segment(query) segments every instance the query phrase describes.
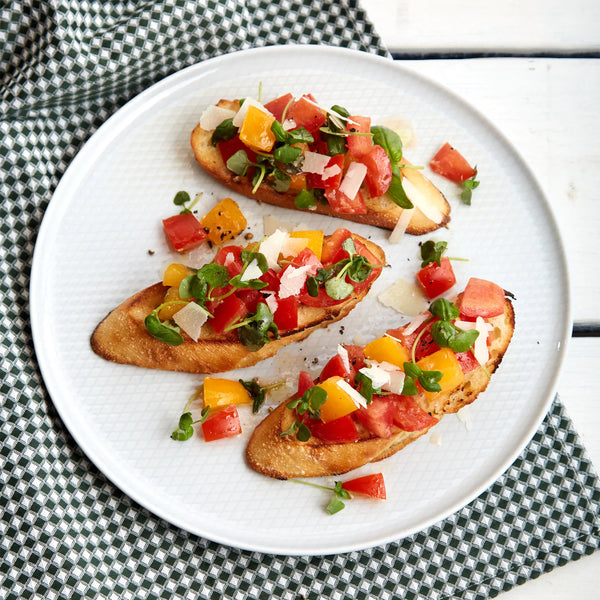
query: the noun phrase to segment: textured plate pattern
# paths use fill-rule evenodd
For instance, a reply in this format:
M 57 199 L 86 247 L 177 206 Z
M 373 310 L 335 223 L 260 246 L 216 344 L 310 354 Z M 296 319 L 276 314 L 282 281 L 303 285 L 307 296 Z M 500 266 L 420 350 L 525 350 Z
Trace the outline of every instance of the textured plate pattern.
M 337 552 L 370 546 L 415 532 L 462 507 L 500 475 L 530 439 L 549 406 L 569 329 L 567 278 L 559 237 L 539 188 L 508 143 L 483 118 L 445 91 L 383 59 L 331 49 L 287 47 L 246 52 L 195 65 L 159 83 L 125 106 L 93 136 L 62 179 L 44 220 L 37 245 L 32 285 L 32 313 L 37 353 L 49 389 L 63 419 L 84 450 L 115 483 L 149 509 L 192 532 L 239 547 L 297 554 Z M 419 141 L 407 154 L 413 163 L 426 164 L 437 148 L 448 139 L 478 166 L 481 182 L 471 207 L 460 206 L 457 189 L 448 182 L 435 178 L 453 206 L 450 228 L 434 237 L 448 240 L 451 255 L 470 259 L 455 268 L 461 286 L 472 275 L 492 279 L 516 295 L 517 328 L 513 344 L 486 394 L 471 408 L 470 431 L 455 417 L 446 418 L 437 429 L 443 440 L 440 448 L 423 438 L 394 457 L 361 472 L 384 471 L 390 501 L 378 504 L 356 501 L 333 520 L 321 511 L 322 498 L 310 488 L 266 479 L 247 469 L 243 459 L 244 441 L 250 432 L 251 417 L 244 413 L 245 433 L 241 438 L 206 445 L 199 437 L 181 445 L 168 439 L 181 409 L 202 378 L 181 374 L 153 372 L 107 363 L 90 352 L 88 338 L 96 323 L 125 297 L 158 279 L 160 268 L 171 257 L 161 232 L 160 219 L 172 214 L 171 198 L 180 189 L 204 193 L 200 211 L 228 193 L 195 166 L 187 140 L 204 107 L 222 97 L 256 96 L 260 80 L 265 99 L 289 90 L 296 94 L 311 92 L 324 104 L 341 103 L 353 112 L 371 114 L 376 122 L 393 116 L 410 120 Z M 352 228 L 384 246 L 391 264 L 364 302 L 339 326 L 320 331 L 280 356 L 229 377 L 288 377 L 292 387 L 297 367 L 310 368 L 313 355 L 323 361 L 338 344 L 360 335 L 366 340 L 401 322 L 400 316 L 378 304 L 375 295 L 398 277 L 410 278 L 418 266 L 418 239 L 407 238 L 392 247 L 386 241 L 387 233 L 360 226 Z M 263 215 L 270 214 L 330 231 L 347 222 L 285 211 L 236 197 L 249 220 L 251 232 L 261 236 Z

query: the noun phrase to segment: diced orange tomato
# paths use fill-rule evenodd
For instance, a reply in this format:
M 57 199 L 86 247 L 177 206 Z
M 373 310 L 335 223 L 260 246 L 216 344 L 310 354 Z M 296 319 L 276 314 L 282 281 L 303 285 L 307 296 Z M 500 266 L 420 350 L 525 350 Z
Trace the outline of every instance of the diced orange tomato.
M 415 363 L 422 369 L 428 371 L 441 371 L 443 376 L 439 383 L 441 387 L 441 392 L 424 392 L 428 401 L 431 401 L 439 395 L 449 391 L 460 385 L 464 380 L 464 374 L 459 362 L 454 352 L 448 348 L 443 348 L 423 358 Z
M 364 354 L 366 358 L 380 362 L 387 362 L 402 368 L 404 363 L 410 360 L 408 350 L 397 341 L 388 336 L 383 336 L 367 344 L 364 348 Z
M 299 192 L 307 187 L 307 181 L 306 176 L 303 172 L 298 174 L 293 174 L 289 176 L 291 177 L 289 191 L 295 191 Z
M 256 152 L 271 152 L 276 140 L 275 135 L 271 130 L 271 126 L 275 119 L 274 117 L 254 106 L 249 106 L 239 132 L 239 137 L 242 142 Z
M 249 393 L 239 381 L 212 377 L 205 377 L 203 386 L 204 398 L 204 406 L 209 406 L 213 409 L 231 405 L 235 405 L 253 403 Z
M 296 254 L 300 252 L 305 247 L 310 248 L 320 261 L 323 247 L 324 235 L 323 230 L 311 230 L 309 231 L 294 231 L 289 234 L 290 238 L 301 240 L 303 244 L 298 246 Z
M 175 302 L 183 301 L 179 295 L 179 287 L 178 285 L 171 287 L 167 290 L 163 303 L 172 302 L 174 303 L 163 307 L 158 313 L 159 319 L 164 320 L 172 319 L 175 313 L 182 309 L 186 305 L 175 303 Z
M 163 277 L 163 285 L 168 287 L 175 286 L 179 286 L 182 280 L 186 277 L 192 273 L 192 272 L 189 268 L 182 264 L 176 263 L 171 263 L 165 270 Z
M 200 223 L 207 233 L 207 237 L 209 241 L 216 245 L 222 244 L 226 241 L 233 239 L 245 229 L 247 222 L 237 203 L 232 198 L 224 198 L 211 209 L 200 221 Z
M 319 383 L 319 387 L 323 388 L 327 393 L 327 399 L 321 408 L 321 420 L 325 423 L 349 414 L 357 410 L 357 406 L 349 395 L 336 384 L 343 379 L 339 376 L 335 376 Z

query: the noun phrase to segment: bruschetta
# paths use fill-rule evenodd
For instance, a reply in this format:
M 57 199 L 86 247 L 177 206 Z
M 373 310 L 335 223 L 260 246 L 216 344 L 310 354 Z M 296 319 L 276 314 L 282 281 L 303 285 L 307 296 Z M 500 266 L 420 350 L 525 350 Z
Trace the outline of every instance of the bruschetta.
M 401 139 L 395 132 L 385 127 L 372 125 L 369 117 L 351 115 L 343 107 L 321 108 L 310 94 L 294 99 L 290 93 L 263 104 L 249 98 L 242 100 L 220 100 L 217 104 L 206 109 L 191 135 L 191 145 L 197 161 L 206 172 L 235 192 L 256 200 L 290 209 L 306 210 L 393 230 L 401 220 L 407 233 L 421 235 L 446 226 L 450 219 L 450 206 L 440 190 L 403 156 Z
M 249 466 L 264 475 L 280 479 L 337 475 L 353 470 L 365 464 L 389 457 L 430 430 L 445 414 L 452 413 L 471 403 L 484 391 L 508 348 L 514 329 L 514 312 L 511 300 L 499 286 L 485 280 L 471 279 L 455 304 L 444 299 L 435 300 L 428 311 L 405 326 L 387 331 L 385 335 L 364 346 L 340 346 L 337 353 L 325 366 L 316 381 L 305 371 L 300 374 L 297 394 L 273 410 L 255 429 L 247 446 L 246 455 Z
M 322 231 L 286 232 L 279 230 L 259 242 L 245 246 L 227 245 L 220 248 L 212 261 L 198 269 L 190 269 L 180 264 L 170 265 L 166 270 L 163 280 L 137 293 L 125 301 L 100 322 L 91 336 L 91 347 L 96 354 L 110 361 L 153 369 L 199 373 L 216 373 L 249 366 L 274 355 L 282 347 L 305 338 L 318 328 L 325 327 L 345 317 L 365 296 L 385 264 L 385 254 L 379 246 L 345 229 L 340 229 L 325 237 Z

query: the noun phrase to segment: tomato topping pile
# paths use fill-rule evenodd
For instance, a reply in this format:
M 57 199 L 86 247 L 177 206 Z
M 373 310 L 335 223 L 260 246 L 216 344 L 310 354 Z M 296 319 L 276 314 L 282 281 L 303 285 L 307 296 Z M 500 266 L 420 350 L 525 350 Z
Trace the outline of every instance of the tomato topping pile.
M 334 212 L 345 214 L 366 214 L 365 194 L 379 198 L 389 190 L 393 177 L 400 177 L 397 164 L 401 156 L 401 142 L 393 132 L 382 127 L 373 128 L 369 117 L 350 114 L 344 107 L 336 106 L 326 109 L 319 106 L 312 95 L 306 94 L 298 98 L 287 93 L 262 105 L 254 101 L 244 114 L 240 127 L 233 125 L 234 119 L 227 119 L 215 128 L 212 139 L 228 169 L 237 175 L 251 180 L 254 190 L 261 182 L 269 185 L 279 192 L 296 192 L 296 208 L 314 208 L 318 202 L 327 203 Z
M 298 328 L 300 309 L 302 305 L 321 308 L 340 304 L 367 288 L 381 271 L 382 266 L 368 249 L 346 229 L 338 229 L 325 241 L 322 231 L 283 232 L 279 231 L 259 242 L 246 247 L 227 245 L 220 248 L 212 262 L 195 271 L 182 265 L 173 265 L 168 268 L 163 281 L 169 285 L 164 302 L 146 318 L 146 329 L 157 339 L 177 346 L 184 341 L 179 327 L 193 339 L 205 322 L 219 335 L 231 333 L 249 350 L 255 351 L 284 332 Z M 194 303 L 193 314 L 180 317 L 186 311 L 191 312 L 186 303 Z M 178 216 L 196 219 L 189 212 Z

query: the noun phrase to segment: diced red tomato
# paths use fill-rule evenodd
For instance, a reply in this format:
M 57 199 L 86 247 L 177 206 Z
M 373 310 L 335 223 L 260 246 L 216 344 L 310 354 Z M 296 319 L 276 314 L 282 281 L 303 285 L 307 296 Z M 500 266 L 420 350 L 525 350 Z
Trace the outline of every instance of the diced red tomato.
M 351 493 L 359 493 L 368 496 L 380 499 L 386 499 L 386 491 L 382 473 L 377 473 L 356 478 L 342 483 L 342 488 Z
M 335 376 L 339 376 L 343 378 L 347 377 L 351 374 L 347 369 L 342 358 L 339 354 L 336 354 L 327 362 L 322 371 L 319 377 L 318 381 L 324 381 L 329 378 Z
M 304 95 L 289 106 L 285 119 L 292 119 L 296 124 L 297 128 L 302 127 L 306 129 L 312 134 L 316 141 L 320 139 L 320 135 L 319 128 L 324 125 L 327 118 L 326 113 L 309 101 L 313 99 L 310 95 Z
M 459 307 L 461 315 L 474 320 L 478 315 L 485 319 L 503 314 L 505 302 L 504 297 L 504 291 L 501 287 L 494 283 L 486 280 L 475 278 L 470 278 L 459 302 Z
M 374 396 L 370 404 L 365 408 L 360 408 L 353 413 L 358 421 L 368 429 L 374 436 L 382 438 L 389 438 L 393 430 L 393 420 L 395 412 L 395 408 L 394 403 L 383 398 Z
M 316 255 L 310 248 L 307 247 L 302 250 L 292 259 L 291 264 L 292 266 L 297 268 L 303 266 L 308 266 L 307 275 L 316 275 L 318 269 L 324 267 Z
M 280 286 L 280 280 L 276 272 L 272 269 L 268 269 L 259 279 L 264 282 L 268 284 L 266 288 L 262 288 L 262 292 L 273 292 L 278 293 Z
M 416 277 L 419 284 L 429 299 L 435 298 L 448 290 L 456 284 L 456 278 L 450 261 L 447 257 L 442 257 L 439 265 L 435 262 L 431 262 L 417 272 Z
M 227 297 L 220 302 L 213 313 L 214 317 L 209 321 L 215 333 L 220 334 L 224 333 L 225 328 L 236 322 L 248 313 L 248 309 L 242 300 L 234 294 Z
M 274 322 L 280 330 L 287 330 L 296 329 L 298 326 L 298 302 L 295 296 L 291 296 L 283 299 L 278 299 L 277 309 L 275 310 L 274 317 Z
M 299 376 L 297 393 L 299 397 L 303 396 L 306 391 L 314 386 L 314 382 L 312 378 L 308 372 L 304 371 L 300 371 Z
M 460 353 L 456 353 L 456 357 L 464 374 L 466 374 L 472 371 L 480 366 L 478 362 L 475 358 L 471 350 L 464 352 Z
M 392 166 L 386 151 L 380 145 L 374 145 L 371 150 L 359 159 L 367 168 L 367 172 L 365 179 L 371 197 L 379 197 L 384 195 L 387 191 L 390 185 L 392 178 Z
M 394 408 L 393 423 L 406 432 L 419 431 L 437 424 L 438 420 L 421 408 L 414 397 L 392 394 L 386 398 L 394 404 Z
M 477 172 L 460 153 L 447 142 L 442 147 L 436 154 L 430 162 L 430 167 L 434 172 L 455 182 L 461 183 L 474 176 Z
M 166 234 L 174 249 L 179 252 L 185 252 L 201 245 L 207 239 L 207 234 L 196 217 L 190 213 L 184 213 L 167 218 L 163 220 L 163 226 Z
M 293 100 L 293 96 L 290 92 L 273 100 L 272 100 L 264 105 L 267 110 L 272 113 L 276 120 L 282 121 L 283 112 L 288 104 Z M 286 116 L 287 119 L 287 113 Z
M 234 405 L 231 405 L 208 417 L 201 425 L 205 441 L 212 441 L 228 437 L 232 437 L 241 434 L 242 430 L 238 412 Z
M 247 153 L 248 159 L 252 162 L 256 162 L 256 153 L 245 145 L 240 139 L 238 134 L 229 140 L 224 141 L 217 144 L 220 153 L 224 163 L 239 150 L 243 150 Z M 250 167 L 248 170 L 248 175 L 252 178 L 254 167 Z M 249 173 L 251 169 L 252 173 Z
M 318 420 L 311 420 L 308 425 L 312 435 L 321 440 L 327 442 L 339 443 L 356 442 L 360 437 L 358 431 L 350 414 L 344 416 L 325 423 Z
M 311 173 L 307 173 L 307 183 L 311 188 L 328 189 L 337 189 L 340 185 L 343 173 L 344 155 L 342 154 L 331 156 L 326 167 L 328 169 L 334 166 L 339 167 L 339 172 L 336 174 L 324 179 L 322 175 Z
M 332 233 L 329 238 L 324 241 L 321 258 L 323 265 L 327 266 L 341 260 L 338 256 L 342 251 L 343 254 L 342 258 L 346 258 L 348 255 L 345 250 L 343 250 L 341 246 L 344 240 L 351 236 L 351 232 L 347 229 L 339 228 Z
M 350 116 L 349 119 L 353 122 L 347 122 L 346 126 L 346 130 L 352 134 L 347 137 L 347 144 L 350 155 L 356 158 L 361 158 L 370 152 L 373 146 L 372 136 L 368 135 L 351 135 L 354 133 L 369 134 L 371 121 L 370 117 L 356 116 Z
M 241 253 L 242 249 L 240 246 L 232 245 L 223 246 L 217 253 L 213 261 L 216 264 L 226 266 L 230 277 L 231 278 L 241 273 L 243 269 L 243 264 L 241 258 Z
M 343 214 L 366 214 L 367 210 L 363 195 L 360 190 L 359 190 L 354 198 L 351 198 L 338 189 L 327 189 L 324 194 L 332 210 L 335 212 Z
M 263 297 L 260 291 L 249 288 L 240 288 L 234 294 L 243 302 L 246 307 L 248 313 L 256 312 L 257 304 L 263 301 Z

